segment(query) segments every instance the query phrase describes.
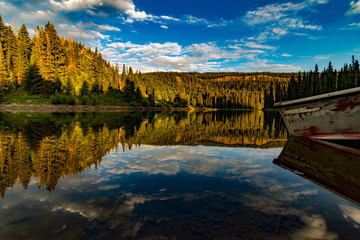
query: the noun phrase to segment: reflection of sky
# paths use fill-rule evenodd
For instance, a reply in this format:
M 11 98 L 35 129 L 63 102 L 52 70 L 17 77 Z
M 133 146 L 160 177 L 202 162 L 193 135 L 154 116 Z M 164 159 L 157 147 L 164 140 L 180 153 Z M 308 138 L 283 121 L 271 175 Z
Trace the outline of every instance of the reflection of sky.
M 0 234 L 6 239 L 22 238 L 26 236 L 36 238 L 52 235 L 54 239 L 71 238 L 89 238 L 93 237 L 106 238 L 167 238 L 171 237 L 190 238 L 196 234 L 202 238 L 211 238 L 228 236 L 243 237 L 286 239 L 326 239 L 349 238 L 359 232 L 360 218 L 360 208 L 300 177 L 273 164 L 272 160 L 280 154 L 281 149 L 224 148 L 199 146 L 195 147 L 175 146 L 158 147 L 145 145 L 126 152 L 110 152 L 96 169 L 90 169 L 81 174 L 61 179 L 55 191 L 50 193 L 36 187 L 34 178 L 27 191 L 20 189 L 16 195 L 16 188 L 7 191 L 5 199 L 0 201 Z

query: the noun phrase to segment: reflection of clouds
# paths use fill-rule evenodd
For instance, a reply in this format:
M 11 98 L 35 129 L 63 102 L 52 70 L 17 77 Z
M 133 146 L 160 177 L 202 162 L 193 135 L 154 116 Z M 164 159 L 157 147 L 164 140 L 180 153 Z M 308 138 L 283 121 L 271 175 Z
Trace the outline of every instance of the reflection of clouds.
M 356 228 L 360 228 L 360 209 L 354 207 L 350 205 L 346 205 L 342 204 L 339 206 L 343 213 L 343 217 L 346 219 L 350 220 Z
M 310 216 L 303 216 L 301 217 L 302 221 L 307 225 L 304 228 L 296 232 L 292 237 L 292 239 L 297 239 L 316 240 L 328 240 L 339 239 L 337 234 L 330 232 L 328 232 L 326 223 L 323 217 L 322 217 L 318 215 L 314 215 Z
M 87 209 L 86 206 L 72 203 L 73 204 L 66 204 L 54 207 L 52 210 L 53 212 L 58 211 L 60 210 L 72 213 L 77 213 L 86 218 L 88 218 L 92 219 L 97 217 L 97 212 L 91 209 Z
M 281 149 L 250 149 L 228 148 L 223 148 L 219 151 L 218 147 L 186 147 L 182 146 L 170 147 L 157 147 L 144 145 L 129 152 L 121 153 L 111 152 L 103 161 L 102 165 L 110 174 L 129 174 L 138 172 L 142 172 L 148 174 L 155 174 L 174 175 L 180 172 L 186 172 L 192 174 L 207 176 L 215 176 L 218 172 L 229 175 L 237 176 L 237 178 L 248 177 L 260 174 L 271 172 L 271 168 L 265 166 L 260 160 L 268 159 L 272 159 L 278 155 Z
M 104 186 L 100 186 L 99 185 L 98 190 L 102 190 L 100 191 L 105 190 L 110 190 L 115 189 L 120 187 L 120 185 L 102 185 Z
M 20 206 L 24 206 L 28 215 L 38 210 L 42 218 L 48 218 L 52 214 L 62 219 L 62 223 L 55 226 L 46 226 L 51 231 L 71 231 L 80 233 L 98 228 L 116 232 L 117 238 L 141 238 L 143 233 L 147 231 L 154 235 L 144 235 L 145 237 L 157 239 L 161 237 L 158 233 L 165 229 L 172 229 L 184 226 L 195 231 L 200 230 L 192 223 L 204 223 L 202 230 L 213 227 L 215 219 L 219 228 L 234 225 L 234 229 L 240 226 L 247 230 L 253 227 L 255 228 L 247 233 L 254 238 L 263 239 L 267 236 L 261 229 L 266 229 L 264 222 L 275 229 L 272 222 L 267 222 L 270 216 L 279 220 L 279 234 L 274 238 L 286 235 L 285 239 L 336 239 L 336 235 L 328 231 L 321 209 L 313 209 L 308 203 L 319 190 L 312 187 L 303 179 L 272 164 L 272 160 L 277 157 L 282 149 L 250 149 L 207 147 L 158 147 L 145 145 L 126 152 L 112 152 L 106 156 L 95 171 L 86 171 L 81 174 L 59 180 L 58 189 L 50 194 L 45 190 L 40 192 L 33 184 L 26 193 L 21 192 L 18 197 L 14 197 L 14 191 L 8 195 L 4 205 L 0 200 L 4 212 L 11 213 Z M 344 204 L 342 208 L 344 217 L 358 224 L 360 214 Z M 179 187 L 177 182 L 180 178 L 168 177 L 183 172 L 190 173 L 178 176 L 185 178 L 185 184 L 193 184 L 194 186 Z M 81 224 L 71 225 L 67 220 L 78 218 Z M 10 225 L 0 218 L 0 230 Z M 241 218 L 250 225 L 242 225 Z M 150 176 L 153 174 L 162 174 L 165 176 Z M 64 222 L 70 227 L 62 228 Z M 170 181 L 164 184 L 159 180 Z M 312 215 L 307 212 L 314 212 L 318 215 Z M 18 220 L 24 216 L 19 214 Z M 37 224 L 36 228 L 43 228 Z

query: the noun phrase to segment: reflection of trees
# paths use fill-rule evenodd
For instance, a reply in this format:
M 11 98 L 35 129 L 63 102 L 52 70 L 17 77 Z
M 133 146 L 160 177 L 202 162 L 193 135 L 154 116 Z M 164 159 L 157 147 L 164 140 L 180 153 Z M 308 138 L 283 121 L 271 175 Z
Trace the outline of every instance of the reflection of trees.
M 21 132 L 16 134 L 9 132 L 4 132 L 0 133 L 0 185 L 1 196 L 4 197 L 6 189 L 12 188 L 16 184 L 20 182 L 25 189 L 30 181 L 31 177 L 35 177 L 39 188 L 45 187 L 50 191 L 54 190 L 60 178 L 70 175 L 77 174 L 92 166 L 96 166 L 101 163 L 102 157 L 108 153 L 118 145 L 122 133 L 120 129 L 109 131 L 108 127 L 104 127 L 95 132 L 90 129 L 85 136 L 78 122 L 75 122 L 72 131 L 63 131 L 60 137 L 54 136 L 47 136 L 42 139 L 36 149 L 31 149 L 29 145 Z
M 287 136 L 286 128 L 281 124 L 280 117 L 267 112 L 258 111 L 234 112 L 229 113 L 223 112 L 189 113 L 184 112 L 175 114 L 163 113 L 123 113 L 110 115 L 104 114 L 58 115 L 43 115 L 44 119 L 37 117 L 32 120 L 22 116 L 11 115 L 3 117 L 4 121 L 0 123 L 0 190 L 2 198 L 6 190 L 20 184 L 26 189 L 32 176 L 36 179 L 38 188 L 46 187 L 50 192 L 54 190 L 59 180 L 64 177 L 80 173 L 94 165 L 95 169 L 101 162 L 103 157 L 111 151 L 121 145 L 123 151 L 130 150 L 135 146 L 142 144 L 159 145 L 196 145 L 262 147 L 281 147 L 286 140 Z
M 221 112 L 193 113 L 189 113 L 183 118 L 179 120 L 172 115 L 165 118 L 155 118 L 152 123 L 143 120 L 142 124 L 136 132 L 133 142 L 140 144 L 163 145 L 195 145 L 228 146 L 251 147 L 282 147 L 287 137 L 287 132 L 278 115 L 270 112 L 256 111 L 250 111 L 246 112 L 235 112 L 231 113 Z

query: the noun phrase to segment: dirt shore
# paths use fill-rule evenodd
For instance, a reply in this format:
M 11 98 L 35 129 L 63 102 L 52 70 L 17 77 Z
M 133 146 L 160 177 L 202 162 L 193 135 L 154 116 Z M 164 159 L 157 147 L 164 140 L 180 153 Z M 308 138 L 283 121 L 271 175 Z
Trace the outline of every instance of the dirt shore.
M 101 106 L 79 105 L 63 105 L 41 104 L 16 104 L 0 104 L 0 112 L 15 113 L 31 112 L 48 113 L 60 113 L 83 112 L 113 112 L 136 111 L 188 111 L 191 109 L 185 108 L 174 108 L 152 107 L 140 107 L 118 106 Z

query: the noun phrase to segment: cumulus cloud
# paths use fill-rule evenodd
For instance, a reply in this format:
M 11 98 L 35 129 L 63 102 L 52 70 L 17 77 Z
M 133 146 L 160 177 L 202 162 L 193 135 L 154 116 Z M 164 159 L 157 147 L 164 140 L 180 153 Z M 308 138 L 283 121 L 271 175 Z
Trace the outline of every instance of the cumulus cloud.
M 354 2 L 356 1 L 351 1 L 350 4 L 350 8 L 347 12 L 346 15 L 348 15 L 359 14 L 360 12 L 360 1 Z
M 52 11 L 48 10 L 47 11 L 37 10 L 39 11 L 31 12 L 22 12 L 19 16 L 20 18 L 25 19 L 39 20 L 48 21 L 52 19 L 54 19 L 55 15 Z
M 149 14 L 144 11 L 137 10 L 135 5 L 132 0 L 79 0 L 50 0 L 49 2 L 52 7 L 57 10 L 61 10 L 69 12 L 78 11 L 84 11 L 91 15 L 100 15 L 105 14 L 98 9 L 105 7 L 109 7 L 122 14 L 125 14 L 129 17 L 124 21 L 130 23 L 134 21 L 152 21 L 156 22 L 161 20 L 165 20 L 178 21 L 179 19 L 168 16 L 157 16 Z
M 105 56 L 109 57 L 113 62 L 127 62 L 142 72 L 149 70 L 186 71 L 213 71 L 221 68 L 223 64 L 240 60 L 246 60 L 248 63 L 244 66 L 233 68 L 237 71 L 261 71 L 261 67 L 265 67 L 264 71 L 274 71 L 278 70 L 283 71 L 299 71 L 298 67 L 292 65 L 270 64 L 262 62 L 259 64 L 257 57 L 265 55 L 276 50 L 276 47 L 257 43 L 253 41 L 245 42 L 231 41 L 223 45 L 215 42 L 199 43 L 195 43 L 187 46 L 183 46 L 177 43 L 172 42 L 160 43 L 136 44 L 129 42 L 117 42 L 109 43 L 103 51 Z M 250 65 L 251 61 L 254 63 Z
M 0 4 L 0 8 L 2 13 L 5 12 L 9 14 L 14 14 L 18 12 L 18 8 L 17 8 L 11 4 L 6 2 L 2 2 L 1 0 Z
M 135 5 L 133 4 L 132 0 L 119 0 L 115 1 L 111 0 L 62 0 L 58 1 L 54 0 L 50 0 L 49 3 L 55 8 L 68 11 L 76 11 L 88 9 L 93 9 L 97 7 L 105 6 L 109 6 L 114 8 L 123 12 L 130 9 L 135 9 Z
M 67 36 L 65 35 L 69 34 L 71 35 L 73 39 L 86 40 L 109 39 L 108 38 L 110 37 L 107 35 L 105 35 L 97 31 L 88 29 L 84 29 L 84 28 L 81 23 L 76 25 L 64 24 L 58 24 L 58 29 L 60 33 L 64 33 L 62 35 Z

